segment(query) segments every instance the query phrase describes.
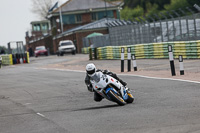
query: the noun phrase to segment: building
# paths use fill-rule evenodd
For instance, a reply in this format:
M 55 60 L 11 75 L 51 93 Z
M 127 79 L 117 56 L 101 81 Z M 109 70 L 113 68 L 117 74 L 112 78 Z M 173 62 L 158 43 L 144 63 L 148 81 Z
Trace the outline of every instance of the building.
M 28 32 L 26 32 L 26 38 L 25 36 L 26 42 L 27 51 L 30 48 L 32 48 L 33 51 L 35 48 L 35 47 L 40 46 L 45 46 L 45 47 L 50 49 L 51 53 L 53 53 L 52 43 L 52 39 L 51 30 L 50 21 L 48 20 L 44 20 L 42 21 L 33 21 L 30 23 L 32 28 L 31 33 L 31 34 L 30 36 Z
M 103 18 L 119 18 L 119 8 L 120 10 L 123 2 L 121 1 L 123 0 L 112 2 L 106 2 L 103 0 L 68 0 L 67 2 L 62 5 L 58 8 L 49 13 L 48 17 L 51 23 L 52 28 L 61 29 L 57 31 L 63 32 L 61 30 L 66 31 L 73 28 L 78 26 L 83 25 L 99 20 Z
M 54 9 L 53 11 L 49 12 L 49 14 L 47 17 L 49 20 L 51 27 L 51 33 L 53 45 L 50 49 L 51 53 L 55 53 L 57 49 L 56 46 L 57 46 L 59 42 L 58 40 L 68 39 L 73 40 L 77 47 L 77 52 L 80 53 L 81 51 L 82 43 L 80 38 L 85 36 L 78 37 L 80 36 L 78 34 L 74 35 L 73 33 L 73 37 L 65 37 L 68 36 L 72 36 L 72 34 L 68 35 L 69 31 L 73 31 L 75 33 L 77 30 L 74 31 L 74 28 L 92 23 L 96 21 L 100 20 L 104 18 L 108 19 L 109 18 L 119 19 L 121 6 L 123 5 L 123 0 L 121 0 L 113 2 L 106 2 L 103 0 L 69 0 L 63 4 L 59 7 Z M 38 37 L 41 39 L 36 39 L 36 41 L 28 40 L 30 41 L 26 43 L 30 45 L 36 46 L 36 42 L 38 44 L 44 44 L 44 42 L 42 43 L 38 43 L 38 41 L 42 41 L 41 37 Z M 103 34 L 108 33 L 108 29 L 102 32 L 105 33 Z M 37 30 L 37 25 L 33 22 L 32 25 L 35 25 L 35 26 Z M 91 28 L 89 32 L 93 32 Z M 98 29 L 94 29 L 95 33 Z M 34 30 L 34 26 L 33 26 L 32 30 Z M 84 34 L 87 36 L 88 33 Z M 61 36 L 63 37 L 58 37 Z M 76 39 L 79 38 L 78 40 Z

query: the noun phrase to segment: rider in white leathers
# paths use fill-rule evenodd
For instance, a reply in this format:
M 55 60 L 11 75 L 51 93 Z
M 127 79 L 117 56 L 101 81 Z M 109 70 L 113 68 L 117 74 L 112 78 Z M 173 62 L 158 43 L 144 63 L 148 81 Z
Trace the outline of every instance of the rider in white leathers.
M 94 100 L 98 102 L 99 102 L 104 98 L 96 92 L 94 90 L 91 83 L 90 82 L 90 78 L 94 76 L 95 76 L 96 72 L 97 72 L 101 71 L 103 74 L 107 74 L 107 75 L 111 76 L 119 81 L 122 85 L 126 86 L 127 84 L 127 83 L 123 81 L 118 77 L 117 76 L 116 74 L 111 72 L 107 70 L 104 70 L 96 69 L 96 66 L 92 63 L 90 63 L 86 65 L 86 72 L 85 83 L 87 86 L 89 91 L 94 92 Z

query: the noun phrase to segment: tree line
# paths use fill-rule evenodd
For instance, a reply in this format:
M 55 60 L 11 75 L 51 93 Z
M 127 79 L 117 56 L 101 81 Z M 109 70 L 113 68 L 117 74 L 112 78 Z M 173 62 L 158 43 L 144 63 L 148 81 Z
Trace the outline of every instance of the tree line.
M 154 18 L 155 19 L 157 19 L 157 17 L 155 17 L 155 13 L 156 14 L 162 18 L 162 17 L 160 14 L 160 13 L 167 14 L 168 11 L 169 13 L 174 10 L 175 11 L 181 15 L 183 16 L 185 14 L 180 13 L 179 8 L 183 9 L 189 16 L 190 12 L 186 10 L 185 11 L 186 7 L 189 7 L 193 9 L 193 5 L 196 4 L 200 6 L 200 0 L 124 0 L 124 6 L 120 13 L 121 17 L 121 19 L 130 20 L 135 20 L 133 19 L 139 20 L 138 17 L 146 17 L 150 16 Z M 169 15 L 165 15 L 168 16 L 170 19 Z M 171 14 L 172 14 L 175 16 L 172 12 Z

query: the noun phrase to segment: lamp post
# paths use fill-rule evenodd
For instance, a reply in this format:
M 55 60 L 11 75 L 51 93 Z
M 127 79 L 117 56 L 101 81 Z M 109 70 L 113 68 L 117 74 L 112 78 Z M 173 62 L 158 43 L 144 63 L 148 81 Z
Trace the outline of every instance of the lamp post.
M 105 6 L 105 8 L 106 16 L 105 16 L 107 20 L 107 9 L 106 0 L 104 0 Z

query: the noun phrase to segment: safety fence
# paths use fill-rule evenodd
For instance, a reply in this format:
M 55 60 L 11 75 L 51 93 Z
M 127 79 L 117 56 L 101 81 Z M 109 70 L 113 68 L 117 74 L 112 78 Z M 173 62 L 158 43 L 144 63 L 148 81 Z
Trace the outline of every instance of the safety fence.
M 96 52 L 97 58 L 98 59 L 120 59 L 121 57 L 121 47 L 124 47 L 125 49 L 125 57 L 123 58 L 127 59 L 127 48 L 130 47 L 131 49 L 131 54 L 135 54 L 135 57 L 138 59 L 151 59 L 168 58 L 168 46 L 171 45 L 173 49 L 174 57 L 174 58 L 178 58 L 180 54 L 181 56 L 182 54 L 183 58 L 192 59 L 200 58 L 200 40 L 198 41 L 184 41 L 172 42 L 156 43 L 142 44 L 134 45 L 116 46 L 111 46 L 101 47 L 97 48 L 97 54 Z M 89 48 L 84 48 L 82 49 L 83 53 L 89 53 L 89 49 L 91 48 L 87 47 Z
M 10 54 L 0 55 L 2 58 L 2 65 L 11 65 L 23 63 L 30 63 L 29 56 L 29 52 L 28 52 L 24 54 Z

